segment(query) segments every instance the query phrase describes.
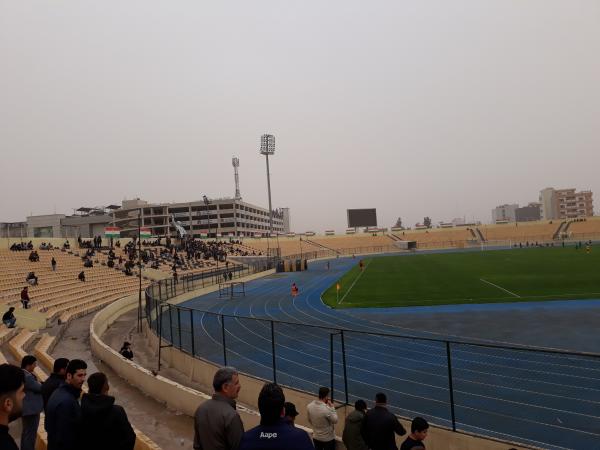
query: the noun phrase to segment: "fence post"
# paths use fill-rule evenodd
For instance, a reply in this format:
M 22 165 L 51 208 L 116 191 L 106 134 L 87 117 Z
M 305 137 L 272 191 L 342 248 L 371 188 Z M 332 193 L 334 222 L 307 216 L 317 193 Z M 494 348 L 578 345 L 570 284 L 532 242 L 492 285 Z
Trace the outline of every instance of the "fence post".
M 173 344 L 173 332 L 172 313 L 172 309 L 170 304 L 168 304 L 169 316 L 169 327 L 170 325 L 169 333 L 170 343 Z
M 161 287 L 162 283 L 160 282 L 163 280 L 159 280 L 158 286 L 159 290 L 159 301 L 162 301 L 162 291 Z
M 158 312 L 157 316 L 158 340 L 158 366 L 157 370 L 159 373 L 161 366 L 161 360 L 162 338 L 162 304 L 160 305 L 157 304 Z
M 334 360 L 333 339 L 333 333 L 330 333 L 330 383 L 331 401 L 334 402 Z
M 224 358 L 224 366 L 227 366 L 227 359 L 226 346 L 225 327 L 225 322 L 224 324 L 225 317 L 221 314 L 222 334 L 223 356 Z
M 277 384 L 276 373 L 277 373 L 276 368 L 276 362 L 275 345 L 275 341 L 274 324 L 273 320 L 270 321 L 271 329 L 271 334 L 272 354 L 273 376 L 273 382 Z
M 344 381 L 345 395 L 345 402 L 347 406 L 349 404 L 348 383 L 347 374 L 346 355 L 345 348 L 344 331 L 340 329 L 341 339 L 342 354 L 343 370 Z
M 182 349 L 182 337 L 181 316 L 180 312 L 181 310 L 178 306 L 177 309 L 178 327 L 178 331 L 179 347 L 181 351 Z
M 192 356 L 195 356 L 195 345 L 194 326 L 194 319 L 193 310 L 191 309 L 189 310 L 190 314 L 190 318 L 191 338 L 191 348 Z
M 451 355 L 450 342 L 446 340 L 447 367 L 448 369 L 448 377 L 450 400 L 451 409 L 452 431 L 456 431 L 455 409 L 453 389 L 452 369 L 451 362 Z

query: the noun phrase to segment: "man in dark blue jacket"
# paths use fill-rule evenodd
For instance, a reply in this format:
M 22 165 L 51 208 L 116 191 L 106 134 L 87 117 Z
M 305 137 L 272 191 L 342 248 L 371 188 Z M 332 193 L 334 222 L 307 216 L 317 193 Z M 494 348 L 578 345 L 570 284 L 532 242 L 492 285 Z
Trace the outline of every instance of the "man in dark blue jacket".
M 298 450 L 314 450 L 312 441 L 306 432 L 289 424 L 284 418 L 285 412 L 285 397 L 282 389 L 276 383 L 267 383 L 263 387 L 259 395 L 258 404 L 261 417 L 260 425 L 244 433 L 239 450 L 264 450 L 275 449 Z
M 395 434 L 403 436 L 407 432 L 400 423 L 395 415 L 387 409 L 387 396 L 383 393 L 377 393 L 375 397 L 375 407 L 367 412 L 363 424 L 361 432 L 364 440 L 371 450 L 398 450 L 395 440 Z
M 48 437 L 48 443 L 47 450 L 78 450 L 86 447 L 81 443 L 81 409 L 78 400 L 80 396 L 83 383 L 85 382 L 87 365 L 83 360 L 75 359 L 70 361 L 67 367 L 65 383 L 56 389 L 49 399 L 46 411 L 45 426 Z

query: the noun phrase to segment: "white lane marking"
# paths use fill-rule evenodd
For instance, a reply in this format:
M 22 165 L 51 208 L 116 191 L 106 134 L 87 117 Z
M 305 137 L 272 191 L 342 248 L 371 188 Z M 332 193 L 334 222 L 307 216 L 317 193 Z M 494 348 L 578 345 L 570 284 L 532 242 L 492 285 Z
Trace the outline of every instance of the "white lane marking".
M 481 281 L 499 289 L 515 297 L 520 298 L 522 297 L 518 295 L 517 294 L 506 289 L 496 284 L 490 282 L 482 278 L 480 278 L 480 282 Z
M 341 304 L 346 297 L 350 292 L 356 283 L 362 275 L 366 270 L 371 261 L 370 259 L 366 264 L 364 268 L 364 270 L 360 271 L 360 272 L 351 285 L 344 295 L 339 301 L 338 304 Z

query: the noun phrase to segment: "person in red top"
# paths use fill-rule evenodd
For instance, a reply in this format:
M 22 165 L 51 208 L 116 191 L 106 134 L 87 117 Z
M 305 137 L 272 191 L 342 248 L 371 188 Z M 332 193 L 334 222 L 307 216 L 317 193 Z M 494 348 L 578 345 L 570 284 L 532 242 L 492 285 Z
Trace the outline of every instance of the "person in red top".
M 298 296 L 299 290 L 297 286 L 296 283 L 292 283 L 291 291 L 291 295 L 294 297 Z
M 28 309 L 30 300 L 28 292 L 28 288 L 26 285 L 21 292 L 21 302 L 23 306 L 24 309 Z

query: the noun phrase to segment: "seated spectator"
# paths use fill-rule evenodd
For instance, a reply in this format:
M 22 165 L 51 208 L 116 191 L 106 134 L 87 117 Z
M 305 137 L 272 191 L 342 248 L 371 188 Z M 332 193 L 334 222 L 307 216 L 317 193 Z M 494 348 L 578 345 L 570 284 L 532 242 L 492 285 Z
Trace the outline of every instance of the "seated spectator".
M 26 285 L 21 292 L 21 296 L 20 294 L 22 304 L 24 309 L 28 309 L 29 305 L 30 299 L 28 292 L 28 288 Z
M 103 450 L 107 449 L 122 450 L 134 450 L 136 435 L 130 423 L 123 407 L 114 404 L 115 398 L 108 395 L 109 385 L 106 375 L 100 371 L 91 375 L 88 379 L 89 392 L 82 395 L 81 402 L 81 418 L 82 434 L 85 438 L 86 443 L 85 448 L 89 450 Z
M 16 319 L 14 315 L 14 312 L 15 308 L 13 307 L 9 307 L 8 311 L 6 311 L 3 315 L 2 320 L 5 325 L 9 328 L 14 328 L 16 323 Z
M 84 271 L 81 271 L 78 275 L 78 280 L 83 282 L 87 281 L 85 279 L 85 275 Z
M 355 403 L 355 410 L 346 417 L 344 429 L 342 437 L 343 442 L 347 450 L 369 450 L 362 436 L 361 432 L 366 414 L 367 408 L 366 402 L 363 400 L 357 400 Z
M 407 433 L 395 415 L 387 409 L 387 396 L 383 393 L 377 393 L 375 399 L 375 407 L 367 412 L 362 431 L 363 437 L 369 448 L 373 450 L 388 449 L 397 449 L 395 442 L 395 433 L 401 436 Z
M 84 267 L 88 268 L 92 268 L 93 267 L 93 263 L 91 259 L 87 258 L 86 259 L 84 263 Z
M 63 245 L 63 248 L 66 249 L 70 249 L 70 244 L 68 240 L 66 240 Z
M 244 433 L 239 449 L 242 450 L 262 450 L 275 449 L 298 450 L 312 450 L 313 446 L 309 436 L 305 431 L 290 425 L 284 420 L 285 410 L 285 397 L 282 388 L 274 383 L 268 383 L 263 386 L 258 398 L 258 405 L 261 417 L 260 425 Z
M 33 286 L 38 284 L 38 278 L 35 274 L 34 272 L 29 272 L 27 276 L 26 277 L 26 282 Z
M 400 450 L 425 450 L 425 446 L 423 442 L 427 436 L 429 426 L 427 421 L 421 417 L 417 417 L 412 420 L 411 427 L 411 433 L 406 439 L 401 446 Z
M 122 346 L 119 352 L 122 356 L 129 360 L 132 360 L 134 355 L 133 356 L 133 352 L 131 349 L 131 345 L 129 342 L 125 341 Z
M 29 256 L 28 258 L 30 262 L 37 262 L 39 259 L 39 257 L 36 257 L 36 253 L 37 252 L 31 251 Z
M 114 268 L 115 264 L 113 259 L 109 259 L 107 263 L 107 266 L 110 268 Z

